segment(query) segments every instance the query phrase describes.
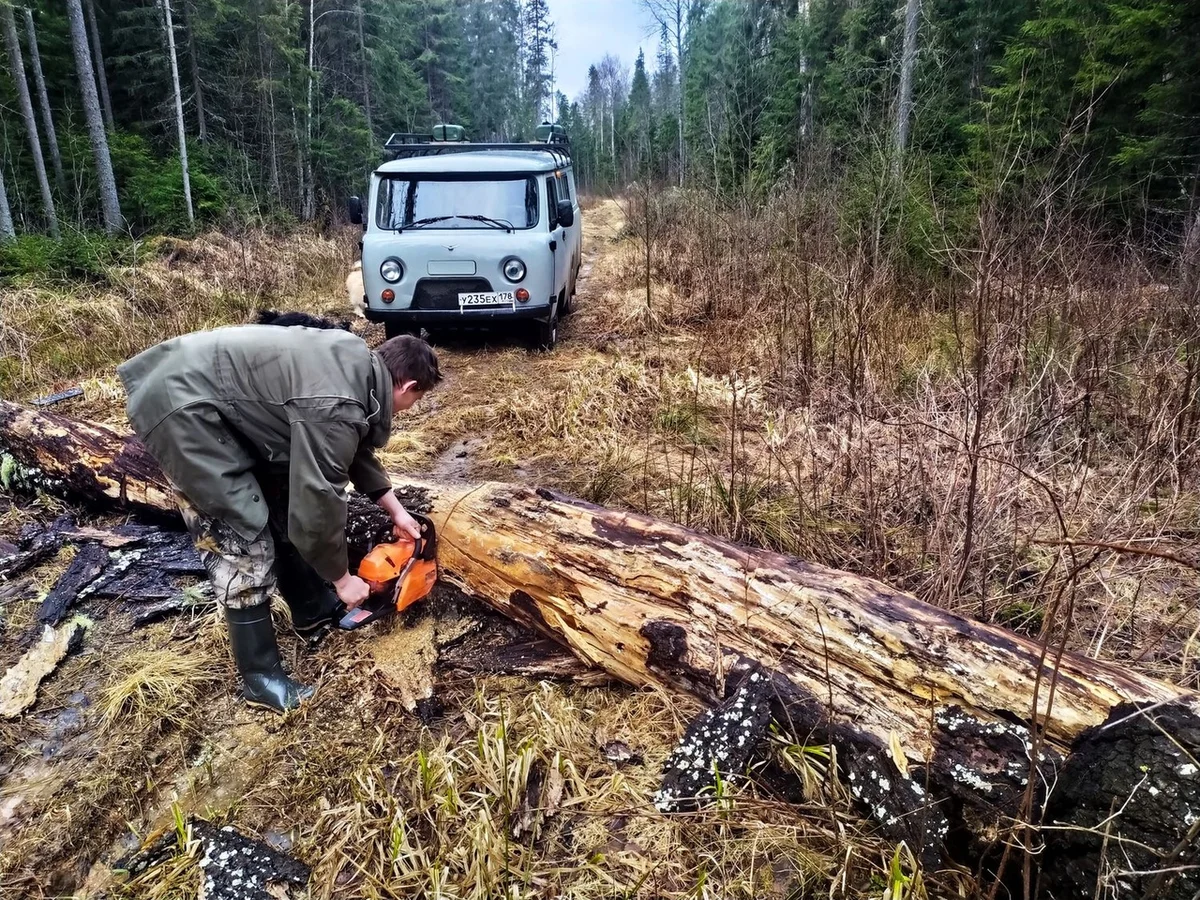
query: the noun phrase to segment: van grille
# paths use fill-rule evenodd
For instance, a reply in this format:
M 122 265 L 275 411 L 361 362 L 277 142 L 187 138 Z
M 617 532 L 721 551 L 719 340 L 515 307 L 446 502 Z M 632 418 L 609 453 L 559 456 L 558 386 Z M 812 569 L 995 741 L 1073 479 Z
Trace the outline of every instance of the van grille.
M 459 310 L 458 294 L 462 293 L 489 292 L 493 290 L 488 280 L 481 278 L 422 278 L 416 283 L 411 308 L 419 310 Z

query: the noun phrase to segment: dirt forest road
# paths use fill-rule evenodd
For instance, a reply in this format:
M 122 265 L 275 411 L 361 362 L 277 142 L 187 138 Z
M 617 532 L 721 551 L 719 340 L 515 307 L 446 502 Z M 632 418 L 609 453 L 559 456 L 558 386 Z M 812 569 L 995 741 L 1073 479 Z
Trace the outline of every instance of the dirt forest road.
M 587 397 L 598 386 L 597 371 L 610 367 L 604 358 L 615 324 L 623 314 L 626 297 L 617 287 L 622 266 L 619 236 L 626 221 L 619 202 L 606 198 L 584 211 L 584 251 L 573 310 L 561 327 L 558 347 L 551 353 L 529 352 L 523 332 L 432 335 L 447 379 L 412 416 L 397 420 L 396 434 L 385 456 L 394 469 L 415 468 L 441 478 L 495 477 L 513 480 L 568 471 L 580 447 L 570 445 L 585 435 L 570 433 L 571 418 L 596 399 Z M 381 337 L 381 328 L 371 327 L 371 336 Z

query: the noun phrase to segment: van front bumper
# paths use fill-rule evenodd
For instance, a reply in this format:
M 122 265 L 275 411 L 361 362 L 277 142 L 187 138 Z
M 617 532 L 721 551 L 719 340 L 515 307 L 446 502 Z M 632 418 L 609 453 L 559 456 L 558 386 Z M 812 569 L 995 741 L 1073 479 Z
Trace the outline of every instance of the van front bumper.
M 515 308 L 473 309 L 468 311 L 452 310 L 376 309 L 369 308 L 365 309 L 365 316 L 369 321 L 406 326 L 417 326 L 451 328 L 475 328 L 527 320 L 548 321 L 551 315 L 553 304 L 530 306 L 519 306 Z

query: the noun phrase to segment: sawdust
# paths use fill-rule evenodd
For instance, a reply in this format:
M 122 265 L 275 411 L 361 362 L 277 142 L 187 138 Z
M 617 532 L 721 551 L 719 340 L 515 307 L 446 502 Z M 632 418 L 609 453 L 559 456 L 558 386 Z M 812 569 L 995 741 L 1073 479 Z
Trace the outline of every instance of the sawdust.
M 57 628 L 46 626 L 40 640 L 13 666 L 0 679 L 0 717 L 12 718 L 20 714 L 35 702 L 39 685 L 58 665 L 66 656 L 74 643 L 81 639 L 86 627 L 85 620 L 77 618 Z
M 453 609 L 437 609 L 427 605 L 408 616 L 394 618 L 383 626 L 383 630 L 373 636 L 368 651 L 374 671 L 386 685 L 397 691 L 405 708 L 414 712 L 419 701 L 432 699 L 433 695 L 434 671 L 441 648 L 464 636 L 478 626 L 478 619 Z

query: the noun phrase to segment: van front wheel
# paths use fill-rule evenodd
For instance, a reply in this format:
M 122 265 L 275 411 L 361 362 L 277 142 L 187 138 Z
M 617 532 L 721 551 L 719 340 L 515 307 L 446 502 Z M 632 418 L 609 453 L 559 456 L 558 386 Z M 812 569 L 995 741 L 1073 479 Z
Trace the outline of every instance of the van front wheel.
M 534 349 L 544 352 L 550 352 L 556 348 L 558 337 L 559 320 L 557 306 L 547 321 L 535 323 L 534 340 Z

